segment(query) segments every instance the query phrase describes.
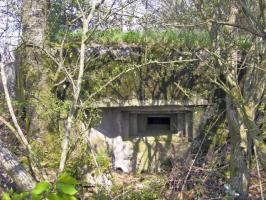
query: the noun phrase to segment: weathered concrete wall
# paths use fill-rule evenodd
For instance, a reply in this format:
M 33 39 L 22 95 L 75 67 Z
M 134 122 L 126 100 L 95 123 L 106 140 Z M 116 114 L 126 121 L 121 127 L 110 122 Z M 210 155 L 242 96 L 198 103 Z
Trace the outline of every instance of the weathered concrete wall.
M 112 138 L 114 138 L 118 136 L 122 136 L 123 135 L 122 128 L 122 123 L 124 127 L 125 126 L 124 121 L 122 117 L 121 109 L 117 109 L 112 108 L 108 109 L 102 109 L 102 119 L 100 124 L 96 129 L 107 137 Z
M 118 136 L 114 138 L 109 138 L 100 133 L 96 129 L 92 129 L 90 133 L 90 138 L 91 144 L 94 148 L 96 152 L 100 154 L 106 151 L 112 158 L 113 163 L 112 164 L 114 169 L 120 169 L 124 172 L 128 173 L 129 172 L 154 171 L 158 171 L 164 168 L 164 163 L 169 163 L 169 161 L 176 162 L 186 158 L 187 152 L 190 146 L 190 144 L 185 137 L 183 137 L 177 134 L 157 136 L 143 137 L 136 138 L 131 140 L 123 140 L 121 136 Z

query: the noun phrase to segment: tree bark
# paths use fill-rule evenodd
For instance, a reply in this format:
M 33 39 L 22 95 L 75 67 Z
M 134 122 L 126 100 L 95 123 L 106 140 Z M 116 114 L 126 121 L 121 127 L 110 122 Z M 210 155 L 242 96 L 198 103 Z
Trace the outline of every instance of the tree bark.
M 232 102 L 229 96 L 226 100 L 227 106 L 227 117 L 229 129 L 230 141 L 231 146 L 230 165 L 230 183 L 232 188 L 230 188 L 239 194 L 238 199 L 246 199 L 248 196 L 250 175 L 249 174 L 249 158 L 250 150 L 248 141 L 242 138 L 247 138 L 246 132 L 241 128 L 241 121 L 239 118 L 238 113 L 232 103 Z
M 32 100 L 34 98 L 35 100 L 40 98 L 40 94 L 47 90 L 47 73 L 45 70 L 43 63 L 42 55 L 41 51 L 34 46 L 42 47 L 44 46 L 45 38 L 47 10 L 47 0 L 23 0 L 23 5 L 22 26 L 23 24 L 22 33 L 23 39 L 25 46 L 21 55 L 20 56 L 19 68 L 18 73 L 18 85 L 21 87 L 18 90 L 20 94 L 18 96 L 24 100 L 29 101 L 30 106 L 26 108 L 26 119 L 29 123 L 26 126 L 26 133 L 34 134 L 44 132 L 46 131 L 47 122 L 44 122 L 36 112 L 37 103 L 34 104 Z
M 32 190 L 35 186 L 35 182 L 31 175 L 26 171 L 20 163 L 16 156 L 12 153 L 6 148 L 1 140 L 0 141 L 0 157 L 1 165 L 7 174 L 12 178 L 15 183 L 17 187 L 20 191 L 28 191 Z
M 45 37 L 46 21 L 47 1 L 48 0 L 23 0 L 23 14 L 22 18 L 23 28 L 23 39 L 25 42 L 29 42 L 36 45 L 43 45 Z

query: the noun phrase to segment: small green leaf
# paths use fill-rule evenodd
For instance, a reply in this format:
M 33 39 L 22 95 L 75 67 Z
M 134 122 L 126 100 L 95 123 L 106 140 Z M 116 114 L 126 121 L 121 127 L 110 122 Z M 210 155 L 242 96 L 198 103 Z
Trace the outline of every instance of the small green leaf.
M 51 185 L 47 182 L 40 182 L 40 184 L 39 182 L 33 190 L 32 189 L 32 194 L 37 195 L 39 195 L 43 193 L 48 190 L 49 190 L 50 186 Z
M 56 193 L 52 193 L 48 195 L 48 200 L 63 200 L 63 197 L 60 196 Z
M 12 196 L 12 200 L 22 200 L 22 199 L 20 195 L 21 194 L 14 193 Z
M 78 192 L 73 185 L 62 183 L 61 184 L 60 182 L 56 184 L 56 189 L 57 189 L 64 193 L 69 195 L 73 195 L 77 193 Z
M 9 194 L 5 192 L 3 192 L 2 195 L 2 199 L 5 200 L 11 200 L 11 198 Z
M 58 179 L 58 184 L 59 182 L 62 183 L 73 185 L 76 185 L 78 183 L 77 180 L 66 173 L 64 173 L 60 175 Z
M 30 193 L 28 192 L 23 192 L 19 194 L 20 199 L 27 199 L 28 196 L 29 198 Z
M 41 200 L 42 195 L 41 197 L 41 195 L 33 194 L 32 195 L 32 200 Z
M 77 198 L 73 196 L 69 197 L 69 200 L 77 200 Z

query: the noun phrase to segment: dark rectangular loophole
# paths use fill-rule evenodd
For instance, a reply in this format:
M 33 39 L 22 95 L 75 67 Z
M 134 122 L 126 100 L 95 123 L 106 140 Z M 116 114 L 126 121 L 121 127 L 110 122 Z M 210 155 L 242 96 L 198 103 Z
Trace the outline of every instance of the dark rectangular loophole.
M 148 117 L 147 124 L 150 125 L 170 125 L 170 117 Z

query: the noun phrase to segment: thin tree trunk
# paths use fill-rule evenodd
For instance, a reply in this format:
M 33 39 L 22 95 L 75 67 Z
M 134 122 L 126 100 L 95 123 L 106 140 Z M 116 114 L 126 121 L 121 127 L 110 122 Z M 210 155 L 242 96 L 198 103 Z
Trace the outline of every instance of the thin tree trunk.
M 245 199 L 248 197 L 249 183 L 250 176 L 249 173 L 249 162 L 249 157 L 248 159 L 249 155 L 250 152 L 248 142 L 243 140 L 244 135 L 246 134 L 241 127 L 240 121 L 241 121 L 239 118 L 238 113 L 233 105 L 231 100 L 229 96 L 226 100 L 227 106 L 227 115 L 229 130 L 231 148 L 230 163 L 230 183 L 232 188 L 231 189 L 235 191 L 235 192 L 239 194 L 238 199 Z
M 23 146 L 27 151 L 29 160 L 30 162 L 30 166 L 32 170 L 35 177 L 41 177 L 41 175 L 40 171 L 37 166 L 38 164 L 38 162 L 32 151 L 31 147 L 19 124 L 15 115 L 15 113 L 12 104 L 8 89 L 7 84 L 7 79 L 5 73 L 4 65 L 1 61 L 0 64 L 1 78 L 4 90 L 5 98 L 8 108 L 10 114 L 14 125 L 16 129 L 16 131 L 12 131 Z
M 73 118 L 76 111 L 76 108 L 78 101 L 80 93 L 84 70 L 85 64 L 85 43 L 87 39 L 88 26 L 94 12 L 95 6 L 95 4 L 94 4 L 89 16 L 87 17 L 83 16 L 83 33 L 80 50 L 80 56 L 79 71 L 78 78 L 77 82 L 75 86 L 73 86 L 74 90 L 74 97 L 69 114 L 69 115 L 66 121 L 66 125 L 64 138 L 62 144 L 62 151 L 61 156 L 59 169 L 59 173 L 60 173 L 64 170 L 67 157 L 68 153 L 70 140 L 70 136 Z
M 8 109 L 11 116 L 13 122 L 18 134 L 16 134 L 17 139 L 18 139 L 25 148 L 30 152 L 31 152 L 31 148 L 28 142 L 28 141 L 22 131 L 22 130 L 19 125 L 12 106 L 11 100 L 8 89 L 7 84 L 7 80 L 4 67 L 4 64 L 1 62 L 0 64 L 1 78 L 4 90 L 5 97 L 7 105 L 8 105 Z

